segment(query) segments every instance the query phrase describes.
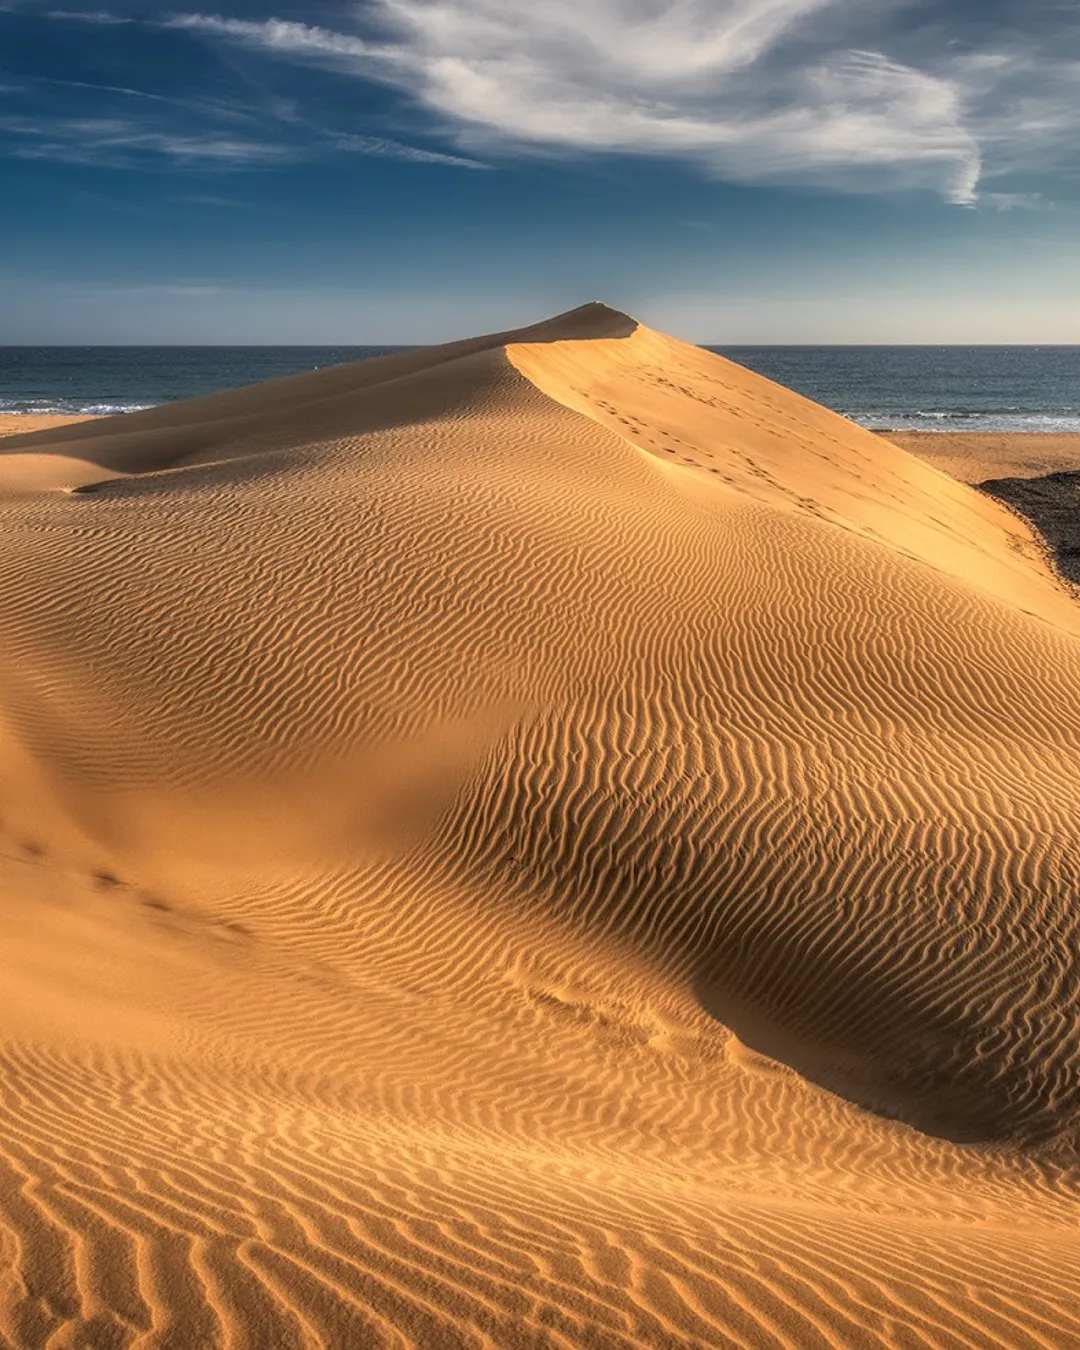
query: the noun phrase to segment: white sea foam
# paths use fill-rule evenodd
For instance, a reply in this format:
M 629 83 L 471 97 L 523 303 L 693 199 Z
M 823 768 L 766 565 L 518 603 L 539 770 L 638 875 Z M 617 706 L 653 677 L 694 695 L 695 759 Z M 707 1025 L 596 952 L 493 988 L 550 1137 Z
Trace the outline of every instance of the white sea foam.
M 7 415 L 46 416 L 78 416 L 83 415 L 108 416 L 137 411 L 157 405 L 145 403 L 80 403 L 59 400 L 0 400 L 0 413 Z
M 1080 433 L 1080 413 L 1046 413 L 1003 411 L 928 411 L 916 410 L 911 412 L 850 410 L 844 409 L 843 414 L 862 425 L 881 430 L 940 432 L 1059 433 Z

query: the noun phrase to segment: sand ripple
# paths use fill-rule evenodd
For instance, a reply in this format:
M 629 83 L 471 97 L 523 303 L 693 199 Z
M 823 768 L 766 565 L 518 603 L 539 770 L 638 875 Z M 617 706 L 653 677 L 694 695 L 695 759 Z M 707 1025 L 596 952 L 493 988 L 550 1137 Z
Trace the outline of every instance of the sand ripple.
M 1069 1346 L 1080 1340 L 1078 1208 L 1080 614 L 1028 527 L 1007 509 L 874 436 L 731 364 L 591 305 L 544 326 L 7 441 L 0 453 L 0 861 L 6 941 L 0 951 L 0 1339 L 16 1347 L 208 1347 Z

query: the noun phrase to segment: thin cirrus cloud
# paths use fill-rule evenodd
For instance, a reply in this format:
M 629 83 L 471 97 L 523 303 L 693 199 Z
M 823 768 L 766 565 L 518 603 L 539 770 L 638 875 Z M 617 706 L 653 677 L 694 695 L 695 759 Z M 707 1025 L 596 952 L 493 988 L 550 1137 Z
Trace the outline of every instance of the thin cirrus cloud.
M 145 129 L 141 124 L 123 118 L 59 118 L 37 123 L 18 118 L 0 118 L 0 129 L 18 142 L 12 152 L 17 158 L 47 160 L 105 167 L 128 167 L 151 157 L 189 168 L 256 168 L 291 163 L 307 158 L 310 151 L 297 145 L 271 143 L 215 134 Z M 331 132 L 324 138 L 329 148 L 342 152 L 419 164 L 434 164 L 485 171 L 490 166 L 470 158 L 423 149 L 384 138 Z
M 67 20 L 112 26 L 127 24 L 134 21 L 129 17 L 119 15 L 106 11 L 86 11 L 52 10 L 47 13 L 48 18 L 60 20 Z
M 425 149 L 384 138 L 343 133 L 331 134 L 330 140 L 337 149 L 377 158 L 389 158 L 414 163 L 435 164 L 479 170 L 488 170 L 491 166 L 475 159 Z
M 871 47 L 838 43 L 851 0 L 683 0 L 679 5 L 643 5 L 636 0 L 452 0 L 375 0 L 361 11 L 380 36 L 370 37 L 277 18 L 257 20 L 193 13 L 168 18 L 165 24 L 297 60 L 318 62 L 393 86 L 435 115 L 441 126 L 466 151 L 616 152 L 678 157 L 716 175 L 749 181 L 815 182 L 843 186 L 925 186 L 960 204 L 974 201 L 983 167 L 979 141 L 965 121 L 964 87 L 946 71 L 919 67 Z
M 15 138 L 15 157 L 107 166 L 129 166 L 154 157 L 184 167 L 264 167 L 307 159 L 323 150 L 419 164 L 488 171 L 492 166 L 473 157 L 408 144 L 385 136 L 347 133 L 326 128 L 308 128 L 309 134 L 300 145 L 295 137 L 276 143 L 219 134 L 213 127 L 151 128 L 128 119 L 112 117 L 57 118 L 0 120 L 0 130 Z M 252 115 L 235 107 L 169 97 L 125 85 L 38 77 L 42 83 L 182 108 L 210 119 L 252 120 Z M 46 18 L 106 27 L 144 21 L 102 10 L 50 10 Z M 247 27 L 229 20 L 190 16 L 164 20 L 154 25 L 169 28 L 195 27 L 232 36 L 249 37 Z M 288 44 L 295 45 L 297 29 L 316 33 L 317 50 L 325 51 L 325 36 L 318 30 L 303 30 L 303 25 L 285 25 Z M 343 37 L 342 50 L 349 54 L 355 44 Z M 272 44 L 275 27 L 271 22 L 264 36 Z
M 147 155 L 162 157 L 188 165 L 235 166 L 265 165 L 286 162 L 296 155 L 290 147 L 216 134 L 181 134 L 164 130 L 150 130 L 137 122 L 122 118 L 55 118 L 38 123 L 25 118 L 0 118 L 0 129 L 16 140 L 15 156 L 20 158 L 54 160 L 70 163 L 106 166 L 122 166 Z
M 331 69 L 390 87 L 431 117 L 433 132 L 451 142 L 452 154 L 373 136 L 315 132 L 323 146 L 416 162 L 485 169 L 496 155 L 637 154 L 681 161 L 719 178 L 867 190 L 928 188 L 952 203 L 1046 209 L 1045 195 L 1032 191 L 1032 175 L 1074 168 L 1080 118 L 1080 30 L 1069 19 L 1077 0 L 955 0 L 933 7 L 920 0 L 735 0 L 504 0 L 366 0 L 361 4 L 337 4 L 343 20 L 332 28 L 271 16 L 257 18 L 193 12 L 137 21 L 246 47 L 267 57 Z M 52 16 L 98 24 L 128 20 L 107 10 L 57 10 Z

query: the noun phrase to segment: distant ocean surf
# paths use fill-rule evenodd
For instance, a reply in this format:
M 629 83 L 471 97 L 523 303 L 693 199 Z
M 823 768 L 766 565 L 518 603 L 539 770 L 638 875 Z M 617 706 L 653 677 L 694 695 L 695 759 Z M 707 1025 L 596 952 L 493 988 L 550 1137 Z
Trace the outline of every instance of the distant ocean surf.
M 944 431 L 1080 432 L 1080 347 L 801 347 L 714 347 L 710 348 L 867 426 L 892 429 Z M 119 413 L 397 351 L 403 348 L 370 346 L 130 347 L 0 347 L 0 413 L 68 414 Z
M 864 425 L 895 430 L 931 431 L 1080 432 L 1080 346 L 1034 347 L 713 347 L 716 351 Z

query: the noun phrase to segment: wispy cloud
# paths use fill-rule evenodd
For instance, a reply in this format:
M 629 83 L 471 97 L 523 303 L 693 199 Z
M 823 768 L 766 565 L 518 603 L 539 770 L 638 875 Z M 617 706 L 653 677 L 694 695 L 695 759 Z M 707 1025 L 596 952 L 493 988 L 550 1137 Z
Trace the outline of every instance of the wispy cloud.
M 366 0 L 336 7 L 352 19 L 332 27 L 285 18 L 194 12 L 136 21 L 390 86 L 426 116 L 424 147 L 356 128 L 356 135 L 331 128 L 319 113 L 268 113 L 290 146 L 263 144 L 269 137 L 240 125 L 241 136 L 154 131 L 125 152 L 165 155 L 177 162 L 273 163 L 328 150 L 477 170 L 507 155 L 558 156 L 615 153 L 679 159 L 708 175 L 739 181 L 872 190 L 927 188 L 951 202 L 1003 210 L 1034 206 L 1031 175 L 1080 160 L 1080 30 L 1075 23 L 1077 0 L 995 0 L 994 5 L 930 5 L 916 0 L 638 0 Z M 132 21 L 114 10 L 57 9 L 56 19 L 103 24 Z M 149 100 L 164 98 L 117 84 L 105 93 Z M 218 125 L 228 112 L 192 108 L 199 118 Z M 311 107 L 327 108 L 325 92 Z
M 634 0 L 546 0 L 377 0 L 367 12 L 379 20 L 380 39 L 278 19 L 252 20 L 200 14 L 177 15 L 169 24 L 297 59 L 321 62 L 399 87 L 433 112 L 464 149 L 609 151 L 680 156 L 718 174 L 749 180 L 844 181 L 861 172 L 872 182 L 934 187 L 955 202 L 971 201 L 982 169 L 979 146 L 962 119 L 961 90 L 949 78 L 871 50 L 821 48 L 812 21 L 846 11 L 850 0 L 685 0 L 677 6 L 643 7 Z
M 212 121 L 266 125 L 268 110 L 265 106 L 247 105 L 206 97 L 177 98 L 129 86 L 101 82 L 38 75 L 31 77 L 32 83 L 102 95 L 138 100 L 178 110 Z M 270 115 L 272 121 L 288 121 L 281 100 L 275 100 Z
M 338 149 L 371 157 L 388 158 L 415 163 L 441 165 L 487 171 L 491 166 L 475 159 L 425 149 L 385 138 L 339 133 L 330 136 L 331 143 Z
M 11 117 L 0 119 L 0 129 L 16 139 L 12 153 L 20 158 L 57 160 L 70 163 L 122 167 L 148 155 L 160 157 L 188 166 L 255 166 L 279 163 L 294 159 L 297 151 L 288 146 L 212 134 L 179 134 L 168 131 L 147 129 L 140 124 L 123 118 L 55 118 L 40 122 Z
M 88 23 L 107 26 L 128 24 L 134 22 L 130 17 L 116 14 L 106 11 L 52 10 L 47 12 L 46 17 L 53 19 Z
M 686 0 L 665 4 L 620 0 L 367 0 L 346 32 L 280 18 L 251 19 L 190 12 L 167 20 L 170 25 L 296 61 L 315 63 L 393 86 L 435 117 L 434 127 L 468 154 L 617 152 L 682 158 L 709 173 L 745 181 L 779 181 L 864 188 L 924 187 L 960 204 L 976 201 L 982 183 L 1075 159 L 1080 123 L 1080 37 L 1076 1 L 999 0 L 992 6 L 929 6 L 908 0 Z
M 1055 210 L 1055 204 L 1040 193 L 1024 193 L 984 191 L 979 197 L 986 205 L 999 212 L 1008 212 L 1016 210 L 1043 212 Z
M 231 38 L 270 50 L 291 54 L 305 54 L 357 58 L 377 55 L 390 49 L 366 42 L 360 38 L 297 22 L 274 19 L 255 21 L 201 14 L 182 14 L 163 19 L 162 26 L 167 28 L 192 30 Z
M 107 167 L 130 167 L 156 159 L 189 168 L 239 168 L 268 167 L 335 152 L 414 163 L 484 171 L 492 166 L 474 158 L 424 148 L 385 137 L 355 134 L 302 126 L 301 138 L 277 142 L 226 134 L 203 118 L 202 126 L 178 128 L 168 125 L 148 126 L 145 121 L 126 116 L 40 117 L 0 116 L 0 130 L 10 141 L 8 152 L 18 158 L 47 160 Z M 49 83 L 142 100 L 172 108 L 196 107 L 173 99 L 125 87 L 64 80 Z
M 37 78 L 45 83 L 71 89 L 91 91 L 147 100 L 152 102 L 177 106 L 186 106 L 179 101 L 155 93 L 117 85 L 77 80 L 38 76 Z
M 1080 26 L 1074 19 L 1071 26 L 1058 35 L 1014 35 L 1008 49 L 967 54 L 956 61 L 956 77 L 963 89 L 968 120 L 996 176 L 1011 173 L 1029 173 L 1073 161 L 1080 131 Z M 1080 9 L 1072 5 L 1073 14 L 1080 18 Z

